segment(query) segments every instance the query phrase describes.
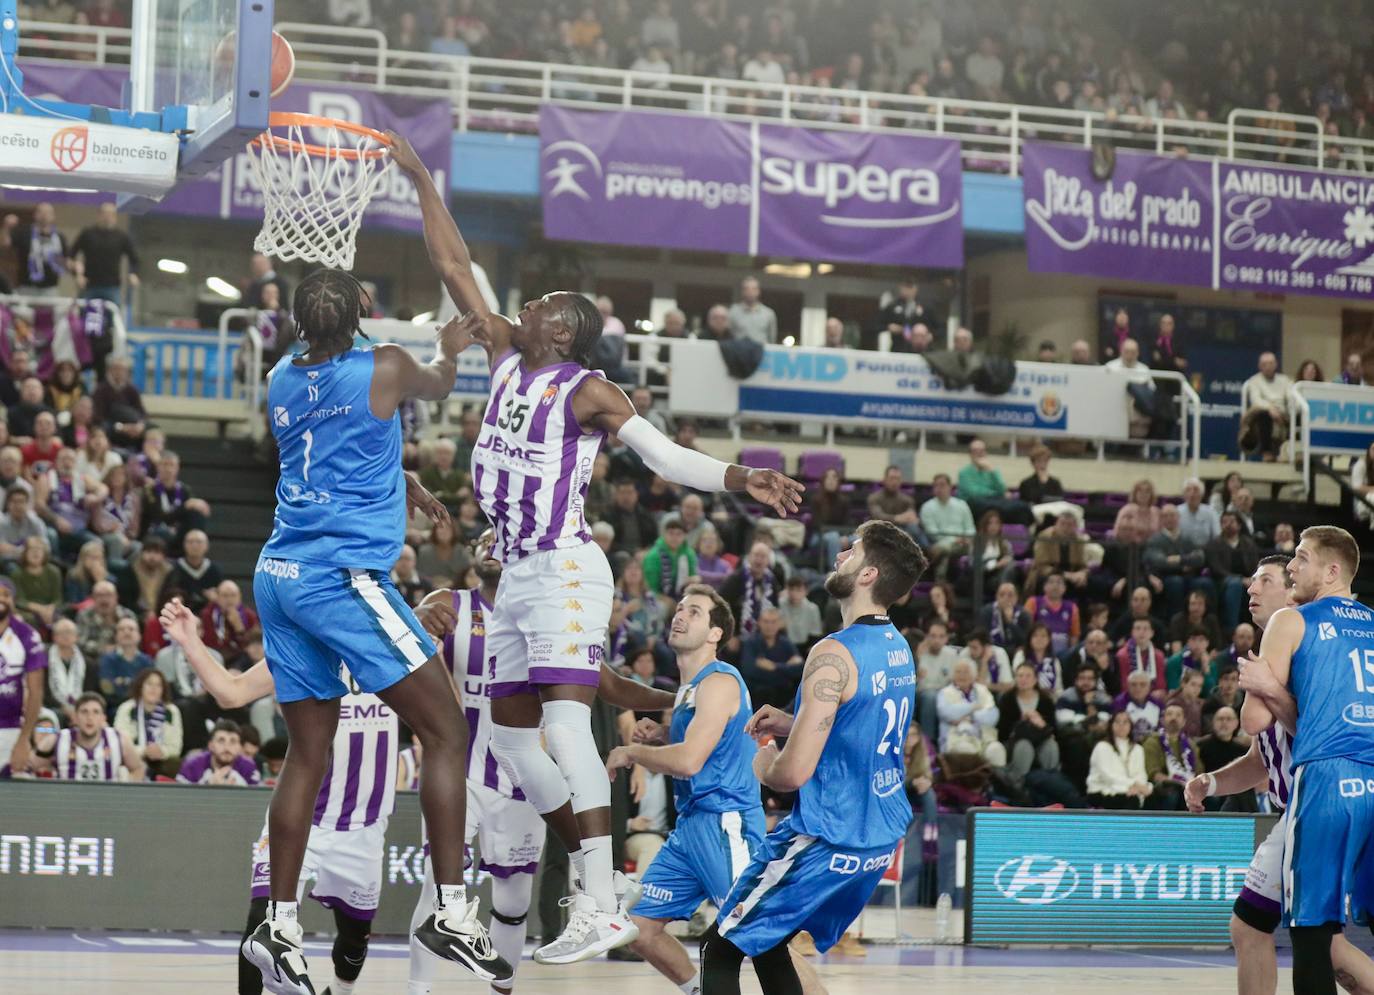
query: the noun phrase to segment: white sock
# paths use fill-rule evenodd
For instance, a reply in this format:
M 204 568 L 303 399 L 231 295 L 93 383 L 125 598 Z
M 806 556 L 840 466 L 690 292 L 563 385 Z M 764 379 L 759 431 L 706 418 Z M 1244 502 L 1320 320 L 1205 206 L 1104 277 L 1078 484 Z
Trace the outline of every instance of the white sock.
M 298 902 L 293 901 L 289 902 L 269 902 L 267 918 L 274 921 L 288 921 L 295 923 L 298 919 Z
M 574 883 L 578 889 L 585 890 L 587 876 L 585 854 L 585 849 L 581 849 L 570 852 L 570 859 L 576 879 Z
M 418 981 L 410 981 L 407 987 L 407 995 L 431 995 L 431 986 L 428 982 Z
M 342 980 L 336 976 L 333 981 L 330 987 L 332 995 L 353 995 L 356 981 L 351 982 Z
M 447 909 L 461 909 L 466 903 L 465 886 L 461 884 L 455 885 L 438 885 L 436 893 L 435 910 L 440 911 Z
M 680 990 L 686 995 L 699 995 L 701 984 L 701 976 L 699 971 L 690 980 L 679 985 Z
M 583 881 L 583 890 L 595 900 L 603 912 L 615 912 L 619 906 L 615 898 L 613 882 L 611 836 L 600 836 L 582 839 L 582 853 L 587 871 Z

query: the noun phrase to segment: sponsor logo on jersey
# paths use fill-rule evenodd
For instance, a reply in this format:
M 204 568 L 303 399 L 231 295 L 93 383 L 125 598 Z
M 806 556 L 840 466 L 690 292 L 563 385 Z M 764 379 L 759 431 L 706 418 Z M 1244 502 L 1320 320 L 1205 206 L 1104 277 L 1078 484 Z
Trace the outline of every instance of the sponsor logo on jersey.
M 1338 783 L 1338 790 L 1341 797 L 1346 798 L 1358 798 L 1367 795 L 1374 795 L 1374 779 L 1350 778 L 1343 778 Z
M 1067 861 L 1050 855 L 1032 854 L 1005 861 L 995 872 L 994 885 L 1003 896 L 1020 904 L 1035 905 L 1049 905 L 1068 899 L 1078 887 L 1079 877 L 1077 870 Z
M 1359 726 L 1374 726 L 1374 703 L 1368 704 L 1357 702 L 1353 702 L 1346 705 L 1342 712 L 1342 719 L 1348 724 Z
M 837 853 L 832 855 L 828 868 L 831 872 L 843 875 L 851 875 L 859 872 L 862 866 L 862 860 L 856 855 Z
M 1336 638 L 1337 634 L 1335 626 L 1329 622 L 1320 622 L 1318 632 L 1319 640 L 1324 641 Z
M 535 458 L 534 450 L 509 444 L 497 435 L 492 434 L 478 443 L 476 449 L 480 451 L 488 451 L 494 455 L 527 462 L 533 462 Z
M 903 786 L 903 774 L 901 768 L 889 767 L 875 771 L 871 783 L 872 790 L 875 796 L 882 798 L 890 796 Z
M 872 674 L 872 692 L 875 697 L 884 694 L 887 689 L 887 674 L 881 670 Z
M 666 888 L 651 882 L 643 883 L 643 895 L 651 900 L 662 902 L 670 902 L 674 900 L 674 894 L 671 889 Z
M 554 387 L 549 387 L 542 392 L 540 404 L 547 405 L 551 404 L 558 395 L 558 388 Z
M 280 579 L 293 580 L 299 579 L 300 573 L 300 566 L 298 562 L 267 558 L 258 561 L 257 571 Z
M 287 427 L 290 423 L 290 415 L 288 410 L 282 406 L 275 406 L 273 413 L 274 424 L 280 427 Z

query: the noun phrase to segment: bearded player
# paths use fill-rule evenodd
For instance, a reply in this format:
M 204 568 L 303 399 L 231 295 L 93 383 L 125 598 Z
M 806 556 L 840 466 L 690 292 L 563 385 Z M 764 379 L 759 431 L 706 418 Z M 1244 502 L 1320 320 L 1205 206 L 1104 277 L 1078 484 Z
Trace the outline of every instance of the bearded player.
M 429 258 L 458 306 L 481 319 L 471 338 L 486 349 L 492 369 L 492 391 L 473 456 L 474 493 L 496 532 L 495 555 L 505 566 L 497 597 L 502 608 L 487 636 L 492 658 L 492 750 L 504 770 L 567 847 L 585 891 L 575 896 L 565 933 L 535 953 L 538 963 L 573 963 L 634 941 L 639 931 L 616 900 L 611 854 L 610 787 L 592 737 L 589 709 L 598 685 L 613 592 L 611 569 L 588 529 L 582 509 L 595 458 L 607 435 L 615 435 L 663 479 L 701 491 L 745 491 L 783 517 L 798 510 L 802 487 L 776 471 L 729 465 L 669 441 L 638 414 L 623 391 L 587 366 L 604 321 L 591 301 L 577 293 L 555 292 L 527 303 L 514 320 L 490 312 L 474 278 L 470 254 L 428 172 L 404 138 L 391 134 L 393 160 L 413 181 L 418 192 Z M 540 722 L 550 752 L 540 747 Z
M 1230 795 L 1252 789 L 1267 791 L 1272 809 L 1283 814 L 1253 856 L 1244 886 L 1234 906 L 1230 930 L 1236 952 L 1239 995 L 1273 995 L 1277 987 L 1277 959 L 1273 934 L 1281 922 L 1282 876 L 1287 813 L 1291 790 L 1292 734 L 1283 724 L 1276 722 L 1252 738 L 1248 754 L 1212 773 L 1201 774 L 1189 781 L 1184 791 L 1189 810 L 1201 813 L 1205 797 Z M 1248 589 L 1250 616 L 1261 631 L 1279 609 L 1293 606 L 1292 580 L 1286 569 L 1291 556 L 1273 555 L 1261 558 Z M 1348 991 L 1362 995 L 1374 994 L 1374 964 L 1342 936 L 1333 938 L 1332 953 L 1339 980 Z M 1295 714 L 1291 697 L 1263 662 L 1253 657 L 1241 663 L 1242 685 L 1246 692 L 1272 702 L 1272 710 Z
M 880 881 L 913 817 L 904 789 L 906 778 L 903 748 L 914 710 L 916 673 L 910 648 L 887 616 L 888 607 L 908 594 L 927 566 L 926 556 L 906 532 L 890 522 L 870 521 L 859 527 L 853 546 L 840 554 L 824 586 L 840 605 L 845 628 L 819 641 L 809 653 L 792 716 L 766 705 L 751 718 L 747 728 L 762 744 L 754 759 L 754 770 L 762 784 L 779 792 L 798 792 L 792 812 L 768 835 L 722 905 L 718 920 L 702 941 L 704 995 L 738 995 L 742 958 L 750 957 L 764 995 L 801 995 L 803 988 L 788 952 L 789 941 L 801 930 L 811 933 L 818 951 L 828 950 L 859 914 Z M 781 751 L 772 738 L 788 737 Z

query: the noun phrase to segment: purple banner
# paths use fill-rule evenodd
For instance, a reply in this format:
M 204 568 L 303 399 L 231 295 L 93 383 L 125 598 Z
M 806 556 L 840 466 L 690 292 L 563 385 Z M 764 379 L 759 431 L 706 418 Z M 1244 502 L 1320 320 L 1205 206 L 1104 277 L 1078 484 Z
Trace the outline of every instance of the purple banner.
M 1374 296 L 1374 178 L 1220 162 L 1218 171 L 1219 255 L 1216 279 L 1220 288 L 1350 297 Z
M 963 261 L 962 186 L 958 144 L 955 140 L 808 130 L 778 125 L 725 122 L 708 118 L 634 112 L 576 112 L 548 106 L 541 109 L 541 187 L 545 234 L 556 239 L 932 267 L 960 267 Z
M 393 129 L 407 136 L 442 190 L 446 190 L 452 155 L 452 110 L 447 100 L 426 100 L 340 85 L 325 87 L 296 83 L 273 101 L 273 110 L 298 112 L 359 122 L 379 130 Z M 261 222 L 263 201 L 245 153 L 239 153 L 205 176 L 182 181 L 156 208 L 157 213 L 203 216 Z M 113 69 L 23 64 L 29 95 L 118 107 L 127 72 Z M 417 195 L 409 181 L 393 168 L 383 180 L 365 216 L 365 224 L 419 233 L 422 227 Z M 6 192 L 16 199 L 94 203 L 109 199 L 108 195 L 26 191 Z
M 1104 182 L 1093 178 L 1089 149 L 1029 142 L 1024 146 L 1023 175 L 1026 244 L 1030 271 L 1059 272 L 1173 284 L 1211 286 L 1214 254 L 1212 171 L 1209 163 L 1119 151 L 1113 176 Z

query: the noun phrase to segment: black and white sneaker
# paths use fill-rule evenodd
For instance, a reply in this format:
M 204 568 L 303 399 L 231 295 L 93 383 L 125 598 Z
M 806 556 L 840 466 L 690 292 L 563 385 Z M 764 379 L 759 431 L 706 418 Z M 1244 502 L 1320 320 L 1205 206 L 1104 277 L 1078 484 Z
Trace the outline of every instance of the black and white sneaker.
M 261 971 L 264 988 L 273 995 L 317 995 L 308 975 L 302 947 L 302 930 L 298 922 L 266 920 L 244 942 L 241 949 L 245 958 Z
M 415 939 L 426 949 L 437 956 L 460 964 L 481 979 L 499 984 L 511 980 L 515 970 L 493 949 L 487 929 L 477 918 L 478 901 L 474 899 L 464 905 L 437 911 L 425 920 L 414 932 Z

